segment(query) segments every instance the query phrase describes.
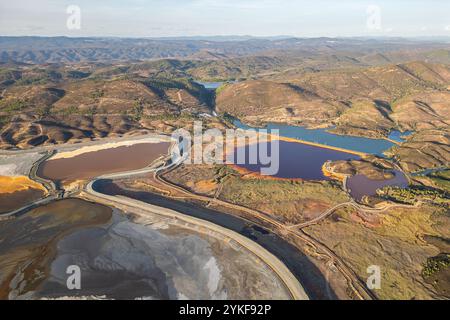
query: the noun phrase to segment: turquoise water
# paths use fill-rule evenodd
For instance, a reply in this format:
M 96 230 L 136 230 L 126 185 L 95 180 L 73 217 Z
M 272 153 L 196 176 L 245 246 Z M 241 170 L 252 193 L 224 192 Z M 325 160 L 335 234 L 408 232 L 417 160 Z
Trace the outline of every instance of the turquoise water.
M 196 83 L 197 83 L 204 86 L 207 89 L 211 90 L 215 90 L 220 87 L 223 83 L 224 82 L 204 82 L 196 81 Z
M 413 176 L 427 176 L 434 173 L 444 171 L 448 169 L 447 167 L 438 167 L 440 168 L 436 168 L 428 169 L 417 172 L 410 174 Z
M 266 128 L 267 130 L 279 129 L 280 136 L 297 139 L 346 149 L 382 156 L 383 152 L 394 146 L 395 144 L 389 141 L 382 139 L 373 139 L 367 138 L 333 134 L 326 131 L 328 129 L 307 129 L 303 127 L 269 123 Z M 238 120 L 235 120 L 234 124 L 239 128 L 246 129 L 256 129 L 242 123 Z
M 397 130 L 392 130 L 388 137 L 388 138 L 394 141 L 400 142 L 404 142 L 406 140 L 405 138 L 413 134 L 413 132 L 411 131 L 401 132 Z

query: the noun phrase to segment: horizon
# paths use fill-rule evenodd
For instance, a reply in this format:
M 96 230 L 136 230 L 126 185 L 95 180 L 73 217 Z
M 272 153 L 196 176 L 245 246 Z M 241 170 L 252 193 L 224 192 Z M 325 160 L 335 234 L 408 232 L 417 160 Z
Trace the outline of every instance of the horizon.
M 450 37 L 450 20 L 445 12 L 450 12 L 450 2 L 442 0 L 433 1 L 432 6 L 427 0 L 400 0 L 393 3 L 386 0 L 363 1 L 347 0 L 337 2 L 330 0 L 318 0 L 313 3 L 307 1 L 277 0 L 170 0 L 166 1 L 158 0 L 99 1 L 92 3 L 86 0 L 71 1 L 67 0 L 17 0 L 13 3 L 0 2 L 0 32 L 4 36 L 30 36 L 53 37 L 63 36 L 79 38 L 85 37 L 108 38 L 168 38 L 191 37 L 272 37 L 313 38 L 327 37 L 331 38 L 378 37 L 398 38 L 437 37 Z M 68 24 L 70 19 L 78 19 L 72 29 Z
M 81 36 L 59 35 L 14 35 L 0 34 L 0 38 L 56 38 L 79 39 L 111 39 L 150 40 L 182 40 L 215 41 L 220 42 L 221 38 L 226 39 L 234 39 L 232 40 L 223 40 L 224 42 L 233 41 L 245 41 L 254 39 L 259 40 L 285 40 L 296 39 L 303 40 L 326 39 L 358 40 L 417 40 L 421 41 L 426 40 L 450 40 L 450 35 L 411 36 L 342 36 L 293 36 L 275 35 L 271 36 L 257 35 L 236 35 L 232 34 L 228 35 L 201 35 L 203 34 L 184 36 L 133 36 L 104 36 L 100 35 L 96 36 Z

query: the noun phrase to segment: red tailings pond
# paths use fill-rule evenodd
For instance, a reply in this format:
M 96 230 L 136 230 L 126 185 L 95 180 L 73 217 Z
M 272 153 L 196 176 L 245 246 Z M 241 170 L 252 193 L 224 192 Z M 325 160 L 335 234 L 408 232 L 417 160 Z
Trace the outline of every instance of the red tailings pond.
M 95 151 L 83 153 L 70 157 L 51 159 L 43 163 L 38 170 L 38 175 L 43 178 L 64 183 L 69 183 L 80 180 L 88 180 L 106 174 L 136 170 L 146 167 L 159 158 L 167 154 L 170 146 L 170 142 L 161 142 L 159 143 L 140 143 L 127 146 L 121 146 Z
M 328 148 L 315 146 L 294 142 L 289 142 L 281 140 L 279 143 L 279 171 L 272 177 L 276 178 L 289 179 L 316 180 L 330 180 L 330 178 L 324 175 L 322 168 L 326 161 L 351 160 L 359 159 L 361 158 L 357 155 Z M 257 163 L 250 163 L 250 149 L 252 145 L 247 145 L 236 148 L 234 152 L 234 157 L 236 165 L 240 168 L 249 172 L 260 173 L 262 168 L 270 166 L 268 165 L 262 165 L 258 156 Z M 245 155 L 245 163 L 240 163 L 236 157 L 239 152 Z M 271 153 L 271 145 L 270 142 L 267 146 L 268 153 Z M 261 143 L 257 145 L 258 151 L 261 147 Z M 277 157 L 272 157 L 273 162 L 277 160 Z

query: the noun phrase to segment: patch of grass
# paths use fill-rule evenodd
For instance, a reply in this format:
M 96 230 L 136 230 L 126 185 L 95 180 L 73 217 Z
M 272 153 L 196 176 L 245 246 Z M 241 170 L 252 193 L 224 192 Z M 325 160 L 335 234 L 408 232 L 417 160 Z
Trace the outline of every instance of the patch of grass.
M 0 115 L 0 129 L 2 129 L 6 124 L 10 122 L 11 118 L 11 116 L 7 115 Z
M 436 189 L 428 188 L 414 186 L 406 189 L 398 187 L 386 187 L 378 191 L 378 195 L 388 200 L 408 204 L 414 204 L 419 201 L 426 202 L 431 202 L 437 205 L 449 207 L 450 205 L 450 193 Z
M 50 82 L 55 82 L 61 80 L 62 76 L 60 73 L 53 70 L 37 69 L 32 71 L 30 75 L 22 75 L 24 76 L 15 83 L 18 85 L 42 85 L 46 84 Z
M 90 106 L 86 111 L 86 115 L 91 116 L 93 116 L 98 113 L 98 109 L 97 106 Z
M 223 121 L 225 121 L 227 123 L 232 126 L 234 125 L 234 121 L 237 119 L 228 113 L 226 111 L 222 116 L 221 114 Z
M 73 105 L 72 105 L 67 108 L 59 112 L 63 115 L 74 115 L 79 113 L 79 111 L 78 107 L 77 107 Z
M 158 120 L 163 121 L 182 120 L 189 120 L 196 119 L 195 115 L 188 113 L 175 114 L 171 113 L 162 113 L 164 114 L 154 115 L 149 115 L 143 116 L 144 119 L 152 121 Z
M 1 110 L 5 112 L 11 113 L 23 110 L 27 105 L 25 101 L 21 100 L 14 100 L 13 102 L 7 103 L 2 103 L 0 106 Z
M 438 187 L 447 192 L 450 193 L 450 169 L 442 171 L 441 171 L 430 174 L 429 177 Z
M 397 208 L 389 209 L 381 215 L 379 223 L 370 228 L 355 219 L 356 213 L 353 208 L 340 209 L 324 222 L 305 228 L 304 231 L 328 246 L 340 257 L 363 279 L 367 279 L 368 275 L 367 270 L 368 266 L 376 264 L 381 267 L 382 277 L 381 290 L 376 290 L 375 294 L 381 299 L 399 299 L 403 300 L 418 299 L 430 299 L 434 294 L 422 285 L 423 280 L 421 271 L 428 258 L 436 254 L 436 248 L 418 243 L 418 238 L 431 234 L 438 237 L 444 236 L 436 227 L 437 219 L 444 210 L 431 206 L 423 206 L 419 208 Z
M 132 119 L 137 122 L 138 122 L 142 119 L 144 110 L 144 104 L 142 100 L 135 100 L 133 106 L 132 111 L 131 109 Z
M 216 89 L 216 95 L 219 95 L 228 85 L 228 83 L 225 83 L 223 84 Z
M 36 115 L 38 115 L 39 119 L 42 119 L 50 115 L 52 106 L 39 106 L 41 107 L 37 107 L 35 111 Z
M 104 96 L 104 91 L 99 89 L 100 90 L 96 90 L 90 94 L 90 97 L 93 99 L 99 99 Z
M 450 264 L 450 255 L 448 254 L 442 254 L 435 257 L 429 258 L 424 266 L 423 270 L 422 271 L 422 275 L 425 279 L 430 277 L 448 268 Z
M 328 203 L 342 203 L 348 201 L 347 195 L 339 188 L 331 183 L 327 182 L 320 183 L 316 182 L 280 180 L 261 179 L 257 178 L 243 179 L 228 172 L 227 177 L 221 197 L 234 203 L 246 205 L 251 205 L 257 203 L 264 203 L 269 202 L 274 203 L 286 201 L 295 201 L 305 199 L 312 199 Z
M 405 242 L 409 242 L 411 244 L 417 244 L 417 235 L 421 234 L 424 235 L 432 235 L 437 236 L 436 230 L 434 228 L 437 219 L 445 213 L 446 209 L 431 205 L 424 205 L 419 208 L 396 208 L 386 211 L 383 217 L 382 224 L 376 227 L 376 232 L 381 235 L 399 239 Z
M 67 72 L 67 76 L 72 79 L 82 79 L 87 77 L 91 74 L 89 73 L 75 70 L 71 70 Z

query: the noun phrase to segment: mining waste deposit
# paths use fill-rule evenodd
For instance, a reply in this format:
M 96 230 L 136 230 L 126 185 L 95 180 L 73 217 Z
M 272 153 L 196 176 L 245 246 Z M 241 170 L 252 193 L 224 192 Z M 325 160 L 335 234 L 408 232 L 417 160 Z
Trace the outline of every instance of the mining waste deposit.
M 177 211 L 185 215 L 213 223 L 226 229 L 231 230 L 257 243 L 284 263 L 289 270 L 302 286 L 310 299 L 336 299 L 335 293 L 329 286 L 326 278 L 319 272 L 314 264 L 306 256 L 290 243 L 272 232 L 248 221 L 230 214 L 185 201 L 172 199 L 167 198 L 154 193 L 129 188 L 124 185 L 123 181 L 101 180 L 97 180 L 93 185 L 93 189 L 97 192 L 111 196 L 131 198 L 159 207 Z M 254 267 L 261 268 L 260 272 L 267 269 L 263 264 L 260 263 Z M 247 286 L 240 284 L 241 289 Z
M 104 206 L 77 199 L 68 199 L 54 202 L 31 210 L 25 214 L 10 220 L 0 221 L 0 299 L 32 298 L 33 294 L 49 275 L 51 262 L 55 258 L 58 242 L 67 235 L 77 230 L 107 223 L 111 220 L 112 210 Z
M 47 191 L 42 185 L 32 180 L 28 176 L 33 164 L 43 156 L 36 152 L 37 153 L 32 153 L 13 155 L 0 155 L 0 215 L 6 213 L 19 209 L 45 196 Z
M 95 177 L 106 174 L 135 170 L 143 168 L 149 165 L 157 159 L 167 154 L 170 143 L 166 142 L 158 143 L 140 143 L 116 147 L 83 153 L 66 156 L 62 155 L 55 159 L 51 159 L 43 163 L 38 170 L 38 176 L 63 183 L 69 183 L 80 180 L 88 180 Z
M 117 210 L 78 199 L 67 199 L 37 208 L 14 220 L 0 222 L 0 298 L 19 299 L 23 298 L 40 299 L 211 299 L 290 299 L 289 292 L 273 271 L 252 253 L 226 239 L 210 233 L 206 235 L 171 223 L 157 216 L 130 217 Z M 80 266 L 81 276 L 81 290 L 68 290 L 67 285 L 67 268 L 72 265 Z M 30 232 L 25 240 L 18 231 L 18 225 Z
M 41 185 L 31 180 L 27 177 L 23 176 L 8 177 L 0 176 L 0 214 L 7 213 L 18 209 L 43 197 L 46 193 L 46 189 Z

